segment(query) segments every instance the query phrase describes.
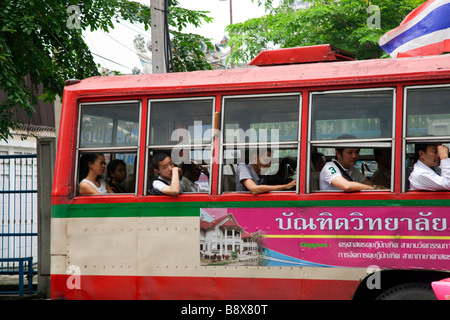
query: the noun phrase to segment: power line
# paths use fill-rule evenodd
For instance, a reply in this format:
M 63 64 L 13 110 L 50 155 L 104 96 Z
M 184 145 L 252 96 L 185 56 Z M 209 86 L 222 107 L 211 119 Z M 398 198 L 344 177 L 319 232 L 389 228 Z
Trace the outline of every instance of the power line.
M 96 50 L 97 52 L 97 48 L 96 48 L 94 43 L 90 37 L 89 34 L 89 32 L 86 32 L 86 34 L 87 40 L 88 38 L 91 44 L 95 51 Z M 101 61 L 104 65 L 104 62 L 102 58 L 101 57 Z
M 122 26 L 127 28 L 135 32 L 139 33 L 144 36 L 147 36 L 148 38 L 148 34 L 150 31 L 145 30 L 143 27 L 138 24 L 134 24 L 126 20 L 121 20 L 121 22 L 116 25 L 118 26 Z M 139 29 L 141 30 L 139 31 L 131 27 L 131 26 L 135 27 Z M 125 22 L 129 24 L 130 25 L 126 25 L 125 23 L 122 22 Z
M 101 58 L 109 61 L 116 64 L 131 70 L 133 70 L 133 68 L 131 68 L 122 64 L 119 63 L 107 58 L 95 53 L 91 51 L 92 54 L 97 56 Z
M 102 31 L 105 35 L 121 45 L 135 54 L 136 54 L 136 52 L 130 48 L 125 45 L 121 42 L 116 39 L 107 33 L 103 31 Z
M 132 70 L 134 70 L 134 68 L 131 68 L 120 63 L 105 57 L 101 55 L 91 51 L 92 54 L 115 64 L 126 68 Z M 101 30 L 98 31 L 100 31 L 105 35 L 121 45 L 130 51 L 135 55 L 136 53 L 135 51 L 125 45 L 121 42 L 116 39 L 112 36 L 105 32 Z M 97 51 L 97 50 L 92 39 L 88 36 L 89 39 L 94 49 Z

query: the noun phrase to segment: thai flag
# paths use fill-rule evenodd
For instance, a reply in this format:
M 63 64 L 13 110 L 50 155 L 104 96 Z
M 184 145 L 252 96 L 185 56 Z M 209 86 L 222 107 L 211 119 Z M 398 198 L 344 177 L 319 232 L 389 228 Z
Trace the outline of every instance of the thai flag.
M 429 0 L 410 13 L 402 22 L 399 27 L 388 32 L 379 39 L 379 44 L 383 50 L 387 52 L 392 58 L 399 57 L 437 55 L 446 52 L 450 52 L 450 0 Z

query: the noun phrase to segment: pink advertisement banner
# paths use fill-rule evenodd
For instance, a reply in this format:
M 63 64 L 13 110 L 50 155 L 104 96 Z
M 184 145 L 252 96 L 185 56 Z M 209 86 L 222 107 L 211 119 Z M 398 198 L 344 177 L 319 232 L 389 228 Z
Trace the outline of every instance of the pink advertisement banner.
M 316 208 L 241 208 L 219 209 L 201 209 L 200 241 L 201 265 L 225 264 L 280 266 L 354 267 L 367 267 L 375 264 L 381 268 L 416 268 L 450 270 L 450 230 L 448 222 L 448 209 L 444 207 L 382 207 Z

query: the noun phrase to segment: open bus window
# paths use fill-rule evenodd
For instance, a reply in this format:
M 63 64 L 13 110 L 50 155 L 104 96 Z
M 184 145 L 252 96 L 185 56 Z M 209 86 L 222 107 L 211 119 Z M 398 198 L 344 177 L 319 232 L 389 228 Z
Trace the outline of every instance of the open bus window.
M 86 190 L 94 194 L 98 192 L 105 194 L 110 192 L 121 193 L 135 193 L 136 187 L 136 162 L 139 146 L 140 111 L 141 102 L 137 101 L 119 101 L 113 102 L 84 103 L 80 104 L 78 151 L 77 173 L 75 178 L 77 187 L 77 195 L 87 194 Z M 98 154 L 102 160 L 103 168 L 97 166 L 95 176 L 90 169 L 93 160 L 97 159 Z M 108 175 L 108 166 L 113 166 L 116 172 Z M 91 181 L 88 183 L 80 184 L 83 179 Z M 88 189 L 83 187 L 89 184 Z M 104 186 L 106 185 L 107 193 Z
M 241 185 L 237 175 L 239 171 L 238 166 L 245 164 L 248 168 L 251 166 L 256 174 L 253 178 L 254 181 L 258 181 L 258 184 L 275 186 L 276 185 L 284 185 L 288 184 L 296 178 L 297 166 L 297 157 L 298 149 L 268 149 L 262 148 L 258 149 L 249 147 L 241 150 L 225 150 L 224 162 L 222 174 L 222 186 L 223 192 L 243 192 L 248 191 Z M 282 190 L 293 191 L 297 190 L 295 185 Z M 260 156 L 259 160 L 255 160 Z M 243 159 L 238 161 L 235 159 Z M 266 152 L 269 152 L 268 157 Z M 257 166 L 260 166 L 258 170 Z
M 392 152 L 392 146 L 394 134 L 393 125 L 394 117 L 395 93 L 394 89 L 374 89 L 370 90 L 346 91 L 335 91 L 311 93 L 310 99 L 311 111 L 309 158 L 309 169 L 307 183 L 308 192 L 342 190 L 334 186 L 327 187 L 329 183 L 320 186 L 320 169 L 315 162 L 318 158 L 329 162 L 336 158 L 336 149 L 339 153 L 344 149 L 352 149 L 359 153 L 355 171 L 352 169 L 355 178 L 348 177 L 346 173 L 341 174 L 347 181 L 354 181 L 377 185 L 377 189 L 392 189 L 393 181 L 385 181 L 392 176 L 391 171 L 393 159 Z M 376 178 L 377 184 L 370 180 Z M 346 163 L 349 168 L 353 168 L 354 164 L 350 166 Z M 379 178 L 382 174 L 384 179 Z M 381 168 L 385 172 L 380 172 Z
M 449 176 L 450 164 L 448 149 L 450 146 L 450 141 L 448 138 L 445 140 L 437 141 L 429 140 L 412 143 L 408 143 L 406 147 L 406 165 L 405 184 L 406 190 L 423 191 L 446 191 L 450 190 Z M 441 154 L 440 148 L 444 151 Z
M 392 180 L 391 179 L 391 169 L 392 155 L 391 148 L 364 148 L 354 147 L 359 150 L 359 154 L 358 159 L 354 167 L 361 175 L 356 175 L 363 177 L 371 182 L 371 185 L 375 185 L 379 186 L 379 189 L 391 189 Z M 311 158 L 311 165 L 309 175 L 309 190 L 312 192 L 316 192 L 321 190 L 320 183 L 320 173 L 326 163 L 331 161 L 336 160 L 336 148 L 332 148 L 318 147 L 313 150 Z M 364 181 L 362 177 L 360 182 Z
M 180 180 L 180 194 L 195 193 L 209 193 L 210 189 L 210 162 L 204 159 L 210 159 L 211 154 L 210 150 L 187 150 L 189 156 L 185 157 L 190 161 L 182 162 L 173 162 L 174 166 L 181 168 L 183 172 L 181 176 L 179 176 Z M 153 156 L 157 153 L 163 153 L 173 159 L 176 158 L 175 153 L 185 151 L 173 149 L 169 150 L 158 150 L 150 151 L 148 159 L 149 159 L 147 180 L 147 194 L 158 194 L 153 191 L 153 180 L 158 179 L 165 178 L 160 176 L 155 172 L 152 162 Z
M 90 195 L 116 193 L 135 193 L 136 181 L 136 153 L 124 153 L 120 152 L 116 153 L 98 151 L 100 152 L 80 152 L 79 162 L 77 195 Z
M 438 145 L 442 144 L 450 146 L 450 115 L 449 106 L 450 86 L 446 85 L 410 87 L 405 88 L 405 121 L 406 127 L 405 146 L 404 150 L 405 154 L 405 161 L 403 190 L 419 190 L 426 191 L 449 190 L 448 186 L 430 183 L 430 184 L 422 183 L 424 184 L 413 183 L 411 186 L 410 177 L 417 163 L 416 174 L 422 167 L 423 171 L 436 172 L 442 175 L 441 170 L 441 165 L 437 166 L 438 162 L 425 164 L 427 160 L 419 161 L 419 150 L 426 151 L 427 146 Z M 418 179 L 423 182 L 426 179 Z M 443 180 L 439 177 L 438 180 Z
M 171 157 L 172 162 L 185 170 L 180 182 L 180 193 L 210 193 L 210 166 L 212 159 L 212 131 L 214 98 L 195 98 L 197 99 L 153 100 L 149 102 L 150 111 L 149 120 L 148 143 L 147 147 L 148 151 L 147 176 L 147 194 L 151 194 L 153 180 L 158 178 L 151 161 L 155 152 L 162 152 Z
M 288 185 L 295 177 L 298 161 L 299 144 L 298 127 L 300 112 L 300 94 L 282 94 L 261 96 L 225 97 L 223 104 L 222 160 L 220 192 L 242 192 L 249 191 L 242 184 L 237 176 L 241 169 L 249 172 L 254 182 L 260 185 Z M 296 191 L 295 181 L 293 186 L 278 189 L 280 190 Z

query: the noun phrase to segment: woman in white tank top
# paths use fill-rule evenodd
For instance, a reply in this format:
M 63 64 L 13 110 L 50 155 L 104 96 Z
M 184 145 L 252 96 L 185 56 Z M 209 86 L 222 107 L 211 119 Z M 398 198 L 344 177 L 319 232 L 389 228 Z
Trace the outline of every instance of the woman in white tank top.
M 100 187 L 96 187 L 98 186 L 94 183 L 86 179 L 83 179 L 80 183 L 80 187 L 83 182 L 83 186 L 86 182 L 87 183 L 99 194 L 104 194 L 108 193 L 105 180 L 103 178 L 99 178 L 98 180 L 100 183 Z M 86 193 L 82 193 L 80 190 L 80 194 L 88 194 Z
M 114 193 L 106 181 L 101 177 L 105 170 L 106 165 L 104 155 L 99 153 L 87 153 L 82 155 L 80 162 L 80 175 L 86 177 L 82 180 L 79 185 L 79 194 L 81 195 Z

